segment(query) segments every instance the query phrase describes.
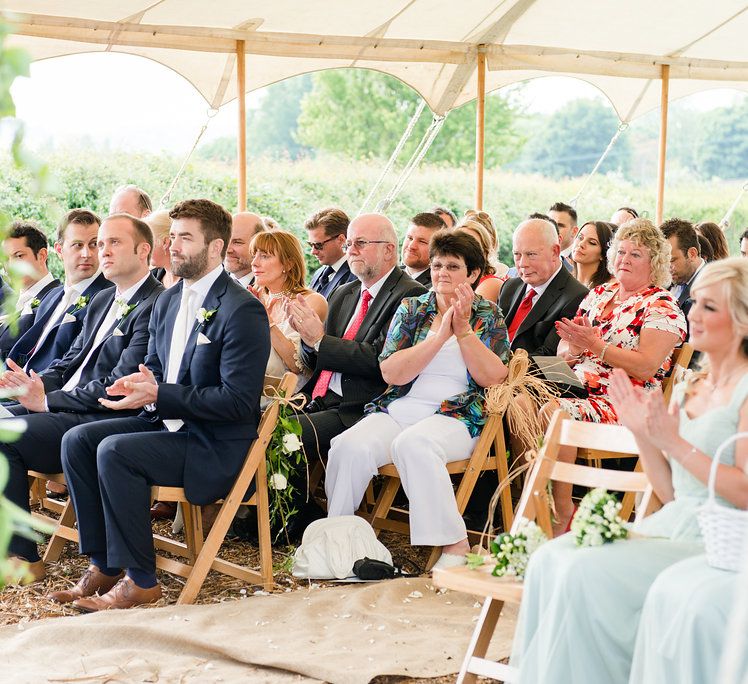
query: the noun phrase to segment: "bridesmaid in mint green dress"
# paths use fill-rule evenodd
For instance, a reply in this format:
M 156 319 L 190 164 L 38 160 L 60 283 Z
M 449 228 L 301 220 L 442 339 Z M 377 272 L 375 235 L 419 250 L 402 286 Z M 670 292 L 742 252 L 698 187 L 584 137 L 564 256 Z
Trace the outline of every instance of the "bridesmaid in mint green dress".
M 728 639 L 728 624 L 738 596 L 738 581 L 748 582 L 747 575 L 720 569 L 709 566 L 703 554 L 677 563 L 660 573 L 647 594 L 638 631 L 629 681 L 641 684 L 695 684 L 723 681 L 718 678 L 721 657 Z M 742 634 L 743 652 L 738 668 L 743 678 L 748 677 L 748 634 Z
M 633 386 L 624 372 L 615 370 L 609 391 L 620 421 L 633 432 L 640 449 L 641 461 L 663 508 L 640 523 L 633 538 L 594 548 L 576 548 L 571 535 L 564 535 L 542 546 L 530 559 L 511 662 L 520 668 L 519 681 L 528 683 L 623 684 L 629 680 L 641 615 L 647 592 L 661 573 L 677 563 L 704 553 L 695 513 L 707 496 L 706 486 L 711 460 L 720 444 L 736 432 L 748 429 L 748 259 L 727 259 L 706 265 L 690 290 L 694 301 L 689 316 L 692 345 L 706 355 L 709 371 L 676 388 L 671 411 L 667 411 L 660 391 L 649 393 Z M 715 488 L 721 504 L 748 508 L 748 478 L 742 469 L 748 464 L 748 439 L 723 452 Z M 643 681 L 632 677 L 631 684 Z M 690 593 L 680 598 L 688 602 Z

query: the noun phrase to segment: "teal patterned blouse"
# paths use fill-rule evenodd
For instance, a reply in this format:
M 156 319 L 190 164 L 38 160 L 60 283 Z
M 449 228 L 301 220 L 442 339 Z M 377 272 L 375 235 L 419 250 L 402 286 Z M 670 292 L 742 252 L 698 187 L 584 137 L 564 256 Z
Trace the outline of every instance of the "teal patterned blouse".
M 398 308 L 391 323 L 383 349 L 379 357 L 380 362 L 399 350 L 408 348 L 424 340 L 437 313 L 436 294 L 432 291 L 420 296 L 404 299 Z M 497 305 L 477 295 L 473 300 L 470 325 L 483 344 L 490 349 L 507 365 L 510 355 L 510 350 L 507 330 L 502 313 Z M 468 371 L 467 376 L 468 389 L 462 393 L 443 400 L 436 413 L 456 418 L 464 423 L 472 437 L 478 436 L 485 421 L 484 402 L 484 391 L 473 379 Z M 387 412 L 387 407 L 391 402 L 408 394 L 412 385 L 412 381 L 404 386 L 390 385 L 384 393 L 365 406 L 365 414 L 376 412 Z

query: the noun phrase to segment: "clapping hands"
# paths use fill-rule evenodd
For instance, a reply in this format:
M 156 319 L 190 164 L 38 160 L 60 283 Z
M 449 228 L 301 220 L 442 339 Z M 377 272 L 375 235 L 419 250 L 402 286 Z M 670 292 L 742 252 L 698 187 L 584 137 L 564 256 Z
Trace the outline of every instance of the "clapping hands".
M 577 316 L 572 320 L 567 318 L 563 318 L 555 323 L 556 330 L 560 338 L 568 343 L 570 353 L 577 355 L 587 349 L 591 349 L 592 345 L 601 338 L 601 334 L 598 328 L 593 327 L 589 319 L 583 316 Z
M 324 335 L 324 324 L 318 315 L 305 299 L 304 295 L 299 294 L 294 298 L 290 298 L 285 301 L 283 307 L 284 313 L 292 328 L 299 333 L 304 343 L 312 348 Z
M 31 412 L 46 412 L 46 395 L 42 379 L 33 369 L 30 375 L 26 374 L 22 368 L 9 358 L 5 361 L 9 369 L 0 376 L 0 389 L 12 390 L 17 392 L 16 398 L 19 403 Z

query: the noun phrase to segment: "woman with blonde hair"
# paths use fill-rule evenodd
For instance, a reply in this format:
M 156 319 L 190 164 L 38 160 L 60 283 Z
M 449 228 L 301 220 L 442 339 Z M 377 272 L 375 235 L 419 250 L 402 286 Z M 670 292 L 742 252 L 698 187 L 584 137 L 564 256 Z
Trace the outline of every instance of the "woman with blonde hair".
M 506 280 L 509 269 L 510 268 L 498 260 L 499 245 L 498 232 L 491 217 L 487 212 L 470 209 L 464 213 L 463 221 L 468 220 L 478 221 L 486 230 L 489 238 L 489 264 L 493 269 L 494 274 L 499 278 Z
M 478 242 L 484 255 L 486 262 L 485 272 L 482 276 L 476 289 L 477 294 L 492 302 L 497 303 L 501 288 L 506 279 L 497 275 L 495 266 L 498 262 L 494 254 L 492 261 L 492 243 L 489 231 L 482 222 L 470 218 L 464 219 L 456 228 L 464 231 Z
M 300 376 L 296 388 L 302 387 L 311 375 L 311 371 L 301 364 L 299 351 L 301 342 L 299 334 L 291 326 L 286 313 L 286 302 L 301 293 L 323 322 L 327 317 L 327 302 L 324 297 L 306 287 L 306 269 L 301 243 L 293 234 L 280 230 L 257 233 L 250 244 L 251 265 L 254 276 L 254 292 L 267 309 L 271 332 L 271 352 L 267 367 L 267 375 L 280 376 L 287 370 Z
M 154 246 L 151 257 L 152 274 L 167 288 L 179 282 L 180 278 L 171 274 L 170 253 L 170 233 L 172 220 L 169 216 L 169 211 L 165 209 L 160 209 L 146 216 L 143 220 L 152 230 L 154 241 Z
M 561 340 L 557 351 L 569 364 L 583 385 L 586 397 L 561 398 L 544 407 L 544 413 L 549 416 L 555 408 L 561 408 L 577 420 L 604 423 L 618 423 L 618 417 L 608 395 L 611 374 L 615 368 L 623 370 L 637 387 L 647 390 L 658 389 L 670 368 L 673 349 L 684 341 L 687 333 L 685 317 L 673 296 L 665 289 L 671 282 L 670 267 L 671 246 L 660 231 L 648 219 L 635 219 L 619 227 L 608 250 L 608 269 L 616 279 L 592 290 L 582 301 L 574 320 L 563 318 L 555 324 Z M 571 485 L 559 483 L 554 488 L 554 499 L 558 515 L 556 530 L 563 531 L 572 514 Z M 558 454 L 561 460 L 572 462 L 576 459 L 576 449 L 566 447 Z
M 544 545 L 530 558 L 511 662 L 520 666 L 519 682 L 593 682 L 661 684 L 716 681 L 720 652 L 727 629 L 726 616 L 740 576 L 708 566 L 696 514 L 707 498 L 707 483 L 713 458 L 721 444 L 736 433 L 748 431 L 748 262 L 738 257 L 708 264 L 698 275 L 691 289 L 693 304 L 689 312 L 690 342 L 705 356 L 707 370 L 675 386 L 669 411 L 659 390 L 649 392 L 633 383 L 623 370 L 615 369 L 609 393 L 621 423 L 634 433 L 644 471 L 663 507 L 637 524 L 633 537 L 598 547 L 577 549 L 570 533 Z M 721 506 L 748 509 L 748 440 L 743 439 L 723 450 L 714 485 Z

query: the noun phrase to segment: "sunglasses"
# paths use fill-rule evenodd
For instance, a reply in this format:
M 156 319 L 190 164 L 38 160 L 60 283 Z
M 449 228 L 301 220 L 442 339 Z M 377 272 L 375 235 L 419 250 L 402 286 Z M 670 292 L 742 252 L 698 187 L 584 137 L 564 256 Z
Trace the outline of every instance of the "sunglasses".
M 334 236 L 325 240 L 321 242 L 307 242 L 307 245 L 311 248 L 309 249 L 320 251 L 324 246 L 324 245 L 331 241 L 336 240 L 338 236 Z

